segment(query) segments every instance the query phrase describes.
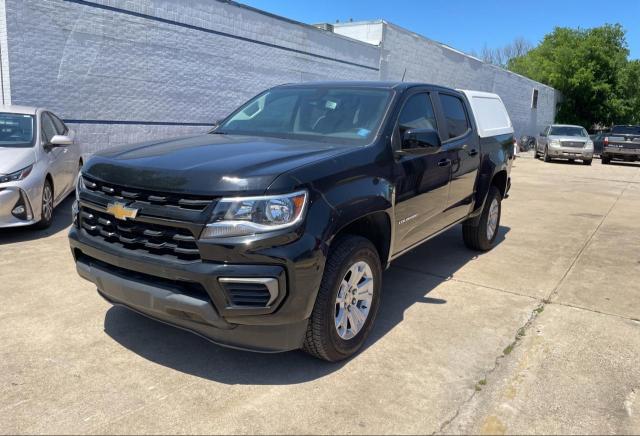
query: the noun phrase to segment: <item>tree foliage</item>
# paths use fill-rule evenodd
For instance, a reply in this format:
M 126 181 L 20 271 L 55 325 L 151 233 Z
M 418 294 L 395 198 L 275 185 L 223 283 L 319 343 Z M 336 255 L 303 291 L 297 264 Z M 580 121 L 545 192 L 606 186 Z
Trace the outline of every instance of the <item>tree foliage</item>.
M 541 44 L 529 51 L 525 55 L 512 58 L 507 65 L 510 70 L 553 87 L 561 92 L 563 98 L 558 110 L 557 121 L 565 123 L 578 124 L 588 128 L 598 125 L 607 126 L 612 124 L 631 123 L 640 123 L 640 61 L 630 61 L 624 30 L 619 24 L 607 25 L 589 29 L 556 28 L 553 32 L 545 36 Z

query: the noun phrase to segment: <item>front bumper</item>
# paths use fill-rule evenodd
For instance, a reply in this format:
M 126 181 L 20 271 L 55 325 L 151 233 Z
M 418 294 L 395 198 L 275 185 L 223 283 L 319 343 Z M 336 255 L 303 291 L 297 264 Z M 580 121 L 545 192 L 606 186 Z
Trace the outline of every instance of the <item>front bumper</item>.
M 30 225 L 36 222 L 34 211 L 27 192 L 19 187 L 15 186 L 8 186 L 6 187 L 0 187 L 0 227 L 4 228 L 24 226 Z M 12 212 L 18 206 L 24 207 L 24 213 L 17 216 Z
M 304 339 L 310 309 L 308 305 L 309 300 L 314 301 L 317 288 L 293 285 L 302 272 L 283 264 L 265 264 L 265 257 L 254 264 L 202 261 L 190 262 L 186 261 L 166 260 L 156 256 L 133 252 L 91 237 L 85 231 L 74 226 L 69 233 L 70 244 L 79 275 L 95 284 L 100 294 L 111 303 L 124 306 L 152 318 L 190 331 L 221 345 L 236 348 L 262 352 L 281 352 L 300 348 Z M 237 279 L 263 277 L 276 278 L 278 285 L 277 297 L 271 306 L 260 309 L 233 307 L 219 279 L 230 277 Z M 304 237 L 297 243 L 304 244 Z M 315 286 L 311 280 L 309 286 Z
M 561 147 L 556 147 L 550 146 L 548 149 L 549 156 L 553 158 L 577 159 L 588 160 L 593 159 L 593 149 L 591 148 L 587 149 L 583 148 Z

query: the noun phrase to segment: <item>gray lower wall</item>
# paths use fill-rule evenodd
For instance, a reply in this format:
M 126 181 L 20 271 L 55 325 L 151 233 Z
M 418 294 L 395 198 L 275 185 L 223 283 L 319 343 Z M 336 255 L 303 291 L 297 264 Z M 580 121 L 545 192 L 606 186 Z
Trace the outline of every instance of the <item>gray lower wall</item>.
M 223 117 L 239 104 L 267 87 L 283 83 L 316 80 L 400 80 L 406 68 L 405 80 L 424 81 L 451 86 L 498 92 L 503 97 L 519 133 L 537 131 L 537 126 L 552 121 L 555 105 L 555 90 L 474 60 L 396 26 L 380 22 L 369 23 L 363 42 L 232 3 L 210 0 L 0 0 L 0 14 L 4 6 L 6 17 L 7 48 L 2 53 L 5 70 L 3 88 L 13 104 L 47 107 L 69 122 L 88 153 L 118 144 L 204 132 L 213 120 Z M 530 93 L 533 86 L 541 90 L 540 110 L 530 111 Z M 358 38 L 357 23 L 353 23 L 350 36 Z M 0 16 L 0 44 L 4 24 Z

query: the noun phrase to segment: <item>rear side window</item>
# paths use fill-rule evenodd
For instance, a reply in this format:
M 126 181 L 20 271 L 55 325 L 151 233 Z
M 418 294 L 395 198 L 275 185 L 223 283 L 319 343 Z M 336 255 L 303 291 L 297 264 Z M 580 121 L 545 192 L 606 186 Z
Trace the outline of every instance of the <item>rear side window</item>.
M 442 106 L 444 116 L 446 123 L 445 127 L 448 133 L 447 139 L 455 138 L 464 135 L 469 129 L 470 125 L 462 100 L 459 98 L 451 95 L 441 94 L 440 99 Z
M 401 129 L 437 129 L 437 125 L 433 108 L 429 95 L 425 93 L 421 94 L 417 94 L 410 97 L 405 104 L 399 118 L 399 125 Z
M 63 135 L 67 134 L 68 130 L 67 126 L 56 116 L 53 114 L 49 113 L 56 128 L 57 134 L 62 135 Z

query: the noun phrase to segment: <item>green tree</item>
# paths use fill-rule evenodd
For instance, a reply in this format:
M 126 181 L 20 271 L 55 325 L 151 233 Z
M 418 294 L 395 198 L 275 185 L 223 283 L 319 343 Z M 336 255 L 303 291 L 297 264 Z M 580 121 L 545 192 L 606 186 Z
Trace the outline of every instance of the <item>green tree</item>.
M 558 109 L 557 120 L 561 122 L 581 125 L 589 129 L 596 124 L 606 125 L 631 122 L 638 119 L 638 112 L 640 101 L 640 68 L 638 61 L 630 61 L 624 30 L 619 24 L 607 25 L 589 29 L 556 28 L 553 32 L 545 36 L 541 44 L 523 56 L 511 59 L 507 65 L 510 70 L 546 84 L 560 91 L 563 99 Z

